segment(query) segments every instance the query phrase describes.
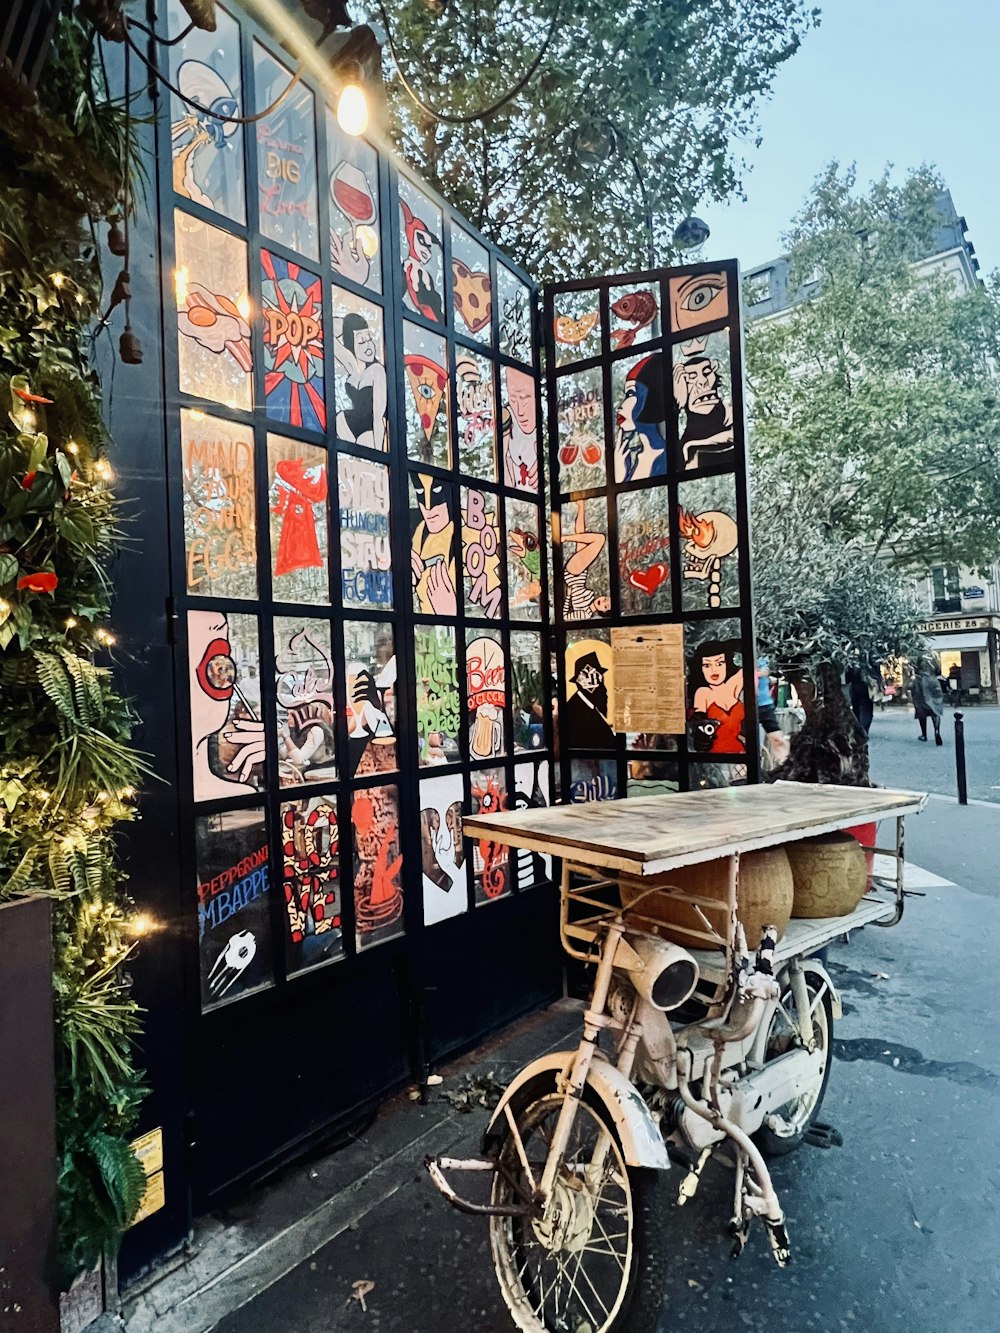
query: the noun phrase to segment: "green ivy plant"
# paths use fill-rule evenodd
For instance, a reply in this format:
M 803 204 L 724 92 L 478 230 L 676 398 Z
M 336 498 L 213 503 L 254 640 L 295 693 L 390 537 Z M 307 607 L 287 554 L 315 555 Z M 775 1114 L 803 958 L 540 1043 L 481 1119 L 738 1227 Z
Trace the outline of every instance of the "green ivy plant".
M 65 1285 L 115 1243 L 136 1212 L 144 1189 L 144 1172 L 128 1146 L 144 1091 L 132 1050 L 140 1019 L 126 971 L 135 920 L 116 859 L 114 828 L 133 815 L 136 789 L 149 771 L 129 744 L 133 715 L 95 654 L 113 649 L 108 561 L 121 539 L 89 331 L 100 315 L 101 277 L 92 232 L 97 219 L 114 215 L 129 195 L 123 166 L 129 126 L 126 108 L 100 93 L 89 30 L 71 13 L 62 17 L 36 106 L 5 108 L 0 120 L 0 707 L 0 901 L 40 893 L 53 899 L 61 1277 Z

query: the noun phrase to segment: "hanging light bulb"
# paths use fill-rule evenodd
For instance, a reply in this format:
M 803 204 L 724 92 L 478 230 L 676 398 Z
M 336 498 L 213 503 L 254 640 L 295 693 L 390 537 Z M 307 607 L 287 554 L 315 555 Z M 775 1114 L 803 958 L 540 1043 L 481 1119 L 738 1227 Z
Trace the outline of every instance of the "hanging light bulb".
M 339 126 L 346 134 L 356 137 L 364 134 L 368 128 L 369 114 L 367 99 L 363 88 L 357 78 L 350 78 L 343 86 L 337 103 L 337 118 Z

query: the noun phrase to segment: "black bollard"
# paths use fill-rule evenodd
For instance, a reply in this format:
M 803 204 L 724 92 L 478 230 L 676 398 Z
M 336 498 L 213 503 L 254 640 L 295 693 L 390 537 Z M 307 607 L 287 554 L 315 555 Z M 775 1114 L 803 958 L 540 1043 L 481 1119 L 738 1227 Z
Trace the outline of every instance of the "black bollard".
M 955 751 L 958 794 L 958 803 L 964 805 L 968 805 L 966 766 L 964 734 L 964 714 L 956 711 L 954 715 L 955 735 Z

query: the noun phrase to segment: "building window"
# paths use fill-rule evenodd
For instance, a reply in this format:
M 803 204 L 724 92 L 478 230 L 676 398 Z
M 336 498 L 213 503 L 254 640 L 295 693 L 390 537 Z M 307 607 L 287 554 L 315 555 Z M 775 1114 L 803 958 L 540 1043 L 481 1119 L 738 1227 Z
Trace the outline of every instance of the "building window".
M 934 568 L 931 572 L 933 612 L 940 613 L 957 612 L 961 610 L 961 592 L 958 566 L 942 566 Z
M 771 296 L 772 269 L 768 269 L 747 275 L 745 287 L 747 304 L 752 306 L 768 301 Z

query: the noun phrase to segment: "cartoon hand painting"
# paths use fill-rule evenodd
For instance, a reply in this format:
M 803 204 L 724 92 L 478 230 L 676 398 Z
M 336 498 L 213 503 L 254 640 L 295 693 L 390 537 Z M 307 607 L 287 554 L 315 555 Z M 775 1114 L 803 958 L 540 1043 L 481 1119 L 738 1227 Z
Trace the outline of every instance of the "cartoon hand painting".
M 181 335 L 191 338 L 215 354 L 230 353 L 244 372 L 249 374 L 252 368 L 252 359 L 249 324 L 234 301 L 225 295 L 212 293 L 202 285 L 194 283 L 186 287 L 178 309 L 178 329 Z
M 188 618 L 189 658 L 194 798 L 199 801 L 256 791 L 252 781 L 254 767 L 263 762 L 265 751 L 264 724 L 256 718 L 237 685 L 237 669 L 230 640 L 228 619 L 224 613 L 213 611 L 191 611 Z

